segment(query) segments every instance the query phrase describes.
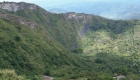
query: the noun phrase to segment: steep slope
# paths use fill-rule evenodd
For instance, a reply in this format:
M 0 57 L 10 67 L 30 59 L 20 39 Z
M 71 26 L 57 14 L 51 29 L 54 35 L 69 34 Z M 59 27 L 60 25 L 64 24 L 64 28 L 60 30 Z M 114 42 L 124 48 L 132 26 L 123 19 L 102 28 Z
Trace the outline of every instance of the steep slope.
M 2 8 L 0 14 L 0 56 L 0 69 L 15 69 L 16 73 L 20 75 L 25 75 L 29 78 L 35 80 L 38 78 L 41 80 L 40 76 L 45 75 L 51 76 L 58 80 L 64 80 L 77 79 L 81 80 L 85 79 L 94 80 L 113 80 L 113 76 L 117 76 L 122 75 L 126 76 L 126 80 L 132 79 L 137 80 L 139 77 L 140 64 L 139 63 L 139 49 L 139 29 L 140 21 L 138 20 L 127 21 L 117 20 L 112 20 L 97 16 L 81 13 L 76 13 L 72 12 L 64 14 L 56 14 L 48 12 L 36 5 L 35 9 L 28 8 L 34 4 L 22 3 L 22 6 L 18 5 L 21 3 L 6 3 L 1 3 L 5 6 L 12 5 L 14 7 L 8 11 L 10 7 L 6 8 Z M 22 8 L 17 8 L 15 12 L 15 5 L 19 7 L 24 7 Z M 72 54 L 71 51 L 77 54 Z
M 79 78 L 83 78 L 83 76 L 87 76 L 91 75 L 94 70 L 90 72 L 90 68 L 91 68 L 93 64 L 89 63 L 91 64 L 86 63 L 86 62 L 70 52 L 69 50 L 72 50 L 80 46 L 80 37 L 76 35 L 78 35 L 79 28 L 78 24 L 81 24 L 77 21 L 75 25 L 71 25 L 71 24 L 63 14 L 60 15 L 47 12 L 38 6 L 35 10 L 31 9 L 23 9 L 15 11 L 8 11 L 4 9 L 3 8 L 0 12 L 0 25 L 0 65 L 0 69 L 14 69 L 18 75 L 24 75 L 28 78 L 34 80 L 38 79 L 40 80 L 42 76 L 42 75 L 46 75 L 54 77 L 55 79 L 64 80 L 74 79 Z M 30 4 L 25 3 L 23 4 L 27 6 L 26 7 L 30 6 Z M 7 76 L 9 78 L 5 78 L 3 79 L 8 79 L 11 77 Z M 81 73 L 84 71 L 86 73 Z M 17 4 L 19 3 L 15 3 L 13 4 Z M 0 77 L 4 77 L 2 76 L 4 75 L 0 76 Z M 8 5 L 10 4 L 9 2 Z
M 10 12 L 8 11 L 6 12 L 14 15 L 20 16 L 26 19 L 32 20 L 32 21 L 37 23 L 39 25 L 44 27 L 52 37 L 60 43 L 69 50 L 72 50 L 76 48 L 80 48 L 81 47 L 80 43 L 81 45 L 80 37 L 78 35 L 79 27 L 81 26 L 74 26 L 71 24 L 70 23 L 65 17 L 63 14 L 54 14 L 46 11 L 38 6 L 37 6 L 35 10 L 33 10 L 26 8 L 23 10 L 19 10 L 15 12 Z M 79 23 L 76 23 L 76 25 L 79 25 Z
M 65 66 L 71 67 L 74 66 L 81 64 L 74 54 L 72 54 L 58 42 L 52 38 L 43 27 L 37 25 L 37 23 L 35 23 L 32 21 L 22 18 L 18 16 L 10 15 L 3 12 L 1 12 L 0 17 L 1 17 L 0 22 L 0 64 L 0 69 L 7 69 L 5 68 L 11 69 L 15 69 L 18 74 L 23 75 L 25 74 L 26 75 L 30 78 L 35 78 L 34 75 L 56 75 L 59 73 L 55 73 L 55 70 L 62 67 L 63 65 L 64 69 L 66 69 Z M 34 26 L 30 25 L 33 24 L 34 24 Z M 60 71 L 59 74 L 61 73 Z
M 138 47 L 133 50 L 132 48 L 136 46 L 138 46 L 139 41 L 139 35 L 138 35 L 140 31 L 139 32 L 140 21 L 138 20 L 124 20 L 126 21 L 120 20 L 110 20 L 102 17 L 91 15 L 82 14 L 70 13 L 66 13 L 65 16 L 67 16 L 67 19 L 70 20 L 72 19 L 77 21 L 82 24 L 83 24 L 83 27 L 80 27 L 80 32 L 79 32 L 82 42 L 82 48 L 85 50 L 83 51 L 91 54 L 92 53 L 94 54 L 100 52 L 107 52 L 111 51 L 111 53 L 121 54 L 125 54 L 130 55 L 126 53 L 130 52 L 128 53 L 133 53 L 133 51 L 136 51 L 138 55 L 139 53 L 139 47 Z M 129 50 L 130 49 L 132 50 Z M 112 51 L 113 50 L 115 51 Z
M 117 69 L 122 68 L 129 72 L 134 71 L 135 74 L 140 73 L 137 71 L 135 71 L 135 69 L 140 70 L 139 64 L 140 54 L 139 55 L 140 49 L 139 43 L 140 41 L 139 31 L 140 33 L 140 21 L 138 20 L 124 20 L 126 21 L 120 20 L 111 20 L 101 17 L 92 15 L 88 15 L 81 13 L 82 14 L 72 13 L 66 13 L 65 16 L 67 16 L 67 17 L 70 21 L 71 19 L 79 22 L 80 23 L 84 24 L 83 27 L 80 28 L 80 32 L 79 32 L 82 42 L 82 48 L 77 51 L 76 52 L 80 51 L 79 56 L 80 56 L 87 61 L 89 61 L 97 63 L 98 64 L 93 64 L 95 65 L 100 64 L 100 67 L 103 66 L 107 69 L 109 67 L 113 73 L 116 72 Z M 117 59 L 117 58 L 114 57 L 117 56 L 115 57 L 119 56 L 123 58 L 118 58 L 119 62 L 118 64 Z M 120 74 L 126 75 L 125 70 L 123 74 L 123 72 Z M 125 60 L 126 57 L 129 60 Z M 131 70 L 129 67 L 127 66 L 131 66 Z M 124 59 L 122 62 L 121 59 Z M 101 71 L 104 71 L 104 67 L 103 70 Z M 118 72 L 117 74 L 119 74 Z M 82 49 L 82 52 L 81 50 Z M 128 61 L 130 62 L 127 62 Z M 116 65 L 117 64 L 119 65 Z

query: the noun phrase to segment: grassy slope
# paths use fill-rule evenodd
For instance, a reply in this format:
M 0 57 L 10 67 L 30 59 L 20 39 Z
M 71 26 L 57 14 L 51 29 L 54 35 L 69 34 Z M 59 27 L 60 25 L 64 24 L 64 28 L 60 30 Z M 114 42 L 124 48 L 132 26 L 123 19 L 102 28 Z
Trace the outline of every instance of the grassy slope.
M 131 43 L 139 45 L 139 40 L 135 41 L 131 38 L 134 33 L 132 31 L 139 32 L 139 21 L 121 21 L 123 20 L 115 21 L 106 19 L 96 16 L 94 16 L 90 19 L 87 18 L 87 23 L 89 27 L 89 31 L 86 32 L 84 37 L 80 38 L 79 34 L 84 26 L 82 20 L 68 19 L 65 15 L 61 14 L 57 14 L 49 13 L 39 7 L 37 10 L 30 10 L 26 9 L 21 11 L 13 12 L 7 12 L 7 13 L 22 17 L 33 21 L 37 23 L 40 27 L 48 33 L 46 34 L 39 30 L 33 30 L 26 26 L 20 25 L 13 22 L 2 20 L 0 21 L 2 25 L 1 26 L 1 42 L 0 47 L 2 48 L 1 53 L 1 64 L 1 68 L 15 68 L 18 73 L 32 76 L 36 74 L 46 74 L 55 77 L 60 80 L 64 79 L 65 80 L 70 78 L 75 79 L 75 78 L 84 77 L 93 80 L 112 80 L 113 74 L 117 74 L 130 75 L 131 77 L 135 76 L 134 78 L 138 78 L 137 76 L 139 73 L 137 72 L 139 68 L 138 61 L 139 57 L 135 61 L 136 64 L 130 68 L 130 66 L 134 64 L 133 62 L 134 60 L 123 56 L 129 56 L 127 55 L 121 55 L 128 52 L 127 50 L 131 50 L 132 53 L 135 53 L 139 51 L 139 47 L 134 49 L 134 47 Z M 83 60 L 80 60 L 76 57 L 68 52 L 64 47 L 70 50 L 77 48 L 83 48 L 84 52 L 82 56 L 84 55 Z M 132 39 L 126 41 L 124 40 L 128 38 Z M 137 33 L 134 34 L 138 37 Z M 138 25 L 135 27 L 136 23 Z
M 109 67 L 109 70 L 105 69 L 105 70 L 109 71 L 117 72 L 116 70 L 117 68 L 115 67 L 118 67 L 118 69 L 124 69 L 126 70 L 127 74 L 133 72 L 135 74 L 139 74 L 140 66 L 139 62 L 140 56 L 139 51 L 140 53 L 139 40 L 140 42 L 139 34 L 140 30 L 139 23 L 140 25 L 139 20 L 124 21 L 120 20 L 116 21 L 117 20 L 106 20 L 108 19 L 94 17 L 92 21 L 93 21 L 91 25 L 90 21 L 89 24 L 88 22 L 90 30 L 86 33 L 86 35 L 83 39 L 83 45 L 84 53 L 80 54 L 81 55 L 84 57 L 87 56 L 86 58 L 89 60 L 93 60 L 92 59 L 97 63 L 98 63 L 107 68 Z M 112 56 L 119 56 L 122 58 L 116 58 Z M 125 60 L 125 58 L 129 59 L 127 60 Z M 131 67 L 131 68 L 128 67 L 132 66 Z M 137 70 L 134 69 L 138 68 L 137 69 Z M 126 72 L 125 71 L 121 71 L 124 72 Z M 125 73 L 122 74 L 125 75 Z M 95 58 L 90 58 L 93 57 Z M 113 60 L 111 59 L 114 58 Z M 105 52 L 105 56 L 104 54 Z M 99 55 L 100 53 L 100 57 Z M 122 60 L 123 58 L 124 60 Z M 118 72 L 117 74 L 119 74 Z M 97 22 L 98 21 L 100 22 Z M 127 62 L 128 61 L 130 62 Z M 132 65 L 129 65 L 130 64 Z M 135 77 L 136 79 L 136 76 Z
M 56 14 L 50 13 L 39 7 L 38 6 L 37 10 L 30 10 L 26 9 L 24 10 L 18 11 L 15 13 L 11 12 L 10 14 L 15 14 L 13 15 L 21 16 L 26 19 L 29 19 L 35 22 L 39 25 L 44 27 L 52 37 L 60 43 L 69 50 L 72 50 L 76 48 L 80 48 L 81 47 L 81 43 L 79 35 L 78 37 L 79 26 L 73 26 L 73 24 L 71 24 L 63 14 Z M 80 23 L 75 23 L 75 25 L 77 25 Z
M 104 19 L 100 19 L 100 22 L 98 23 L 96 22 L 95 24 L 95 21 L 99 21 L 95 18 L 93 18 L 93 24 L 89 24 L 91 23 L 88 24 L 92 26 L 89 26 L 90 30 L 91 31 L 87 32 L 85 38 L 83 40 L 84 51 L 85 53 L 89 53 L 89 55 L 94 55 L 95 53 L 102 52 L 102 51 L 105 52 L 115 53 L 119 55 L 131 55 L 128 53 L 132 53 L 136 50 L 137 51 L 139 51 L 139 48 L 135 49 L 132 49 L 136 46 L 138 46 L 139 45 L 135 43 L 138 43 L 139 39 L 139 21 L 134 20 L 130 21 L 124 21 L 120 20 L 116 21 Z M 138 38 L 137 40 L 135 39 L 136 37 Z M 91 54 L 92 53 L 94 54 Z
M 107 71 L 112 71 L 110 72 L 118 75 L 131 75 L 132 77 L 132 74 L 139 75 L 140 66 L 139 62 L 140 56 L 139 51 L 140 53 L 139 40 L 140 42 L 139 35 L 140 30 L 139 23 L 140 25 L 139 20 L 129 20 L 125 21 L 119 20 L 111 20 L 96 16 L 93 15 L 92 18 L 88 18 L 88 15 L 87 15 L 85 20 L 87 21 L 83 24 L 87 24 L 86 26 L 88 26 L 87 31 L 84 25 L 83 29 L 82 27 L 80 34 L 85 28 L 85 35 L 81 38 L 83 47 L 83 53 L 79 54 L 79 55 L 83 57 L 83 59 L 88 61 L 90 62 L 95 61 L 95 65 L 98 66 L 100 71 L 98 72 L 102 72 L 106 73 L 106 71 L 109 73 L 111 73 Z M 77 20 L 79 23 L 83 23 L 83 20 L 79 19 Z M 119 71 L 124 69 L 125 70 L 121 72 L 123 73 L 119 73 Z M 134 78 L 136 79 L 137 77 L 135 76 Z M 126 76 L 129 77 L 131 76 Z M 131 69 L 130 67 L 131 65 Z M 125 73 L 126 72 L 128 73 Z
M 34 30 L 26 26 L 15 23 L 11 21 L 3 20 L 5 19 L 0 19 L 0 49 L 0 68 L 3 69 L 7 68 L 14 69 L 15 69 L 18 74 L 22 75 L 26 74 L 24 75 L 30 76 L 42 74 L 52 75 L 53 77 L 53 73 L 50 72 L 55 70 L 59 68 L 62 66 L 69 66 L 78 65 L 79 63 L 76 59 L 74 55 L 70 54 L 64 47 L 57 42 L 51 38 L 49 38 L 49 35 L 40 30 Z

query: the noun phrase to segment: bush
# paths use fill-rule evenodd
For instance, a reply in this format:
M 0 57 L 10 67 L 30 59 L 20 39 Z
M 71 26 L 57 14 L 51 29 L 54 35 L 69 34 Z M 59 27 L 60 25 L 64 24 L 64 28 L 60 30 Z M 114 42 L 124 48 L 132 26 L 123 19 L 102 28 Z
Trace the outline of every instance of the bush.
M 22 76 L 18 76 L 15 72 L 14 70 L 0 70 L 0 80 L 29 80 L 27 79 L 26 78 Z
M 15 41 L 17 41 L 17 42 L 21 40 L 22 39 L 18 36 L 15 36 Z

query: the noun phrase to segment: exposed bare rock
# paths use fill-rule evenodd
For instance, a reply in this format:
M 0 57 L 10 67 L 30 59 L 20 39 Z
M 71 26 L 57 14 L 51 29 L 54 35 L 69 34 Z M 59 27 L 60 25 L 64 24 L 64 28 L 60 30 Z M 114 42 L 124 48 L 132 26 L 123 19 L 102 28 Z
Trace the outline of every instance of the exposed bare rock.
M 81 22 L 86 23 L 91 20 L 92 20 L 92 16 L 94 15 L 87 15 L 83 13 L 80 13 L 70 12 L 65 14 L 68 19 L 72 19 L 73 18 Z
M 90 30 L 89 27 L 89 25 L 88 24 L 92 21 L 93 17 L 92 19 L 93 15 L 87 14 L 89 15 L 82 13 L 68 12 L 70 13 L 66 13 L 65 16 L 67 19 L 74 19 L 80 22 L 81 24 L 82 22 L 84 27 L 80 29 L 79 35 L 82 39 L 83 38 L 86 32 Z
M 33 29 L 37 28 L 36 27 L 36 24 L 33 22 L 29 20 L 26 20 L 20 17 L 13 16 L 5 14 L 5 13 L 0 12 L 0 18 L 1 18 L 14 21 L 20 24 L 29 26 Z
M 43 80 L 53 80 L 53 77 L 47 76 L 43 76 Z
M 38 7 L 34 4 L 31 4 L 27 5 L 26 3 L 22 2 L 17 3 L 13 2 L 1 2 L 0 4 L 0 8 L 5 10 L 12 11 L 17 12 L 15 11 L 26 9 L 24 8 L 31 9 L 32 9 L 32 10 L 37 8 Z
M 113 76 L 114 80 L 116 78 L 118 80 L 126 78 L 125 76 L 121 75 L 120 76 L 114 77 Z

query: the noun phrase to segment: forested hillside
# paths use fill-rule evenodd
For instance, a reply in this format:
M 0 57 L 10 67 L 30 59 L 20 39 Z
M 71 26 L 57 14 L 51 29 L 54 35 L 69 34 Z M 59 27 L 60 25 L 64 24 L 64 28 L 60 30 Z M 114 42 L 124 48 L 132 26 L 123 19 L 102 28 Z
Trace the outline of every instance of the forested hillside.
M 122 75 L 126 77 L 125 80 L 136 80 L 140 78 L 140 47 L 139 48 L 140 38 L 139 34 L 140 30 L 140 20 L 112 20 L 108 19 L 98 16 L 88 14 L 71 12 L 70 13 L 60 14 L 51 13 L 46 11 L 40 7 L 34 4 L 23 3 L 13 3 L 7 2 L 5 3 L 1 3 L 0 5 L 11 5 L 12 7 L 5 8 L 1 6 L 0 15 L 0 74 L 0 79 L 4 80 L 6 79 L 13 80 L 12 78 L 17 77 L 21 77 L 14 79 L 21 80 L 25 80 L 29 79 L 34 80 L 41 80 L 43 76 L 50 76 L 57 80 L 77 80 L 75 79 L 81 80 L 85 79 L 86 80 L 116 80 L 112 77 L 116 77 Z M 13 75 L 11 77 L 7 74 Z

